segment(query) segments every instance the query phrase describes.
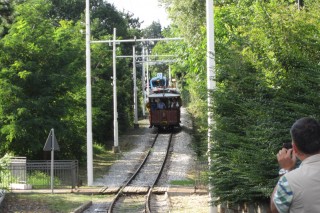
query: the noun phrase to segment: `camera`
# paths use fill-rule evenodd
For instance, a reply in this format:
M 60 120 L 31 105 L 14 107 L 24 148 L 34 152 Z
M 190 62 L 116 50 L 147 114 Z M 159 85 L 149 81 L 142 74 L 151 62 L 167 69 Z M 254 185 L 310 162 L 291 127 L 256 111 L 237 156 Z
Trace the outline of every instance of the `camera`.
M 283 143 L 282 148 L 288 149 L 292 149 L 292 143 L 290 142 L 285 142 L 287 143 Z

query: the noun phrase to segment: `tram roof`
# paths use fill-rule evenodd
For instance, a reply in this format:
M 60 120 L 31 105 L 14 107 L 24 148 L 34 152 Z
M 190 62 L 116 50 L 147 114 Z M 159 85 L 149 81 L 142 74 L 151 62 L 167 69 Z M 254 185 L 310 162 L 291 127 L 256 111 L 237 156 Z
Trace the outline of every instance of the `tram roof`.
M 152 94 L 151 94 L 147 97 L 150 98 L 171 98 L 180 97 L 180 94 L 176 93 L 154 93 Z

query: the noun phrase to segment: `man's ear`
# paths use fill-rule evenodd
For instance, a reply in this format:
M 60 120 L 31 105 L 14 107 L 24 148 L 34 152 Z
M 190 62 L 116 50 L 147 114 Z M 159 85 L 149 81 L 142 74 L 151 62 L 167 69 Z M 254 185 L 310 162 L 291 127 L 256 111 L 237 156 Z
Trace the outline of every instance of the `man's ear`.
M 299 153 L 299 151 L 295 143 L 292 141 L 292 146 L 294 153 Z
M 292 144 L 293 152 L 294 152 L 296 156 L 298 156 L 299 159 L 301 159 L 299 158 L 305 155 L 302 153 L 294 142 L 292 142 Z

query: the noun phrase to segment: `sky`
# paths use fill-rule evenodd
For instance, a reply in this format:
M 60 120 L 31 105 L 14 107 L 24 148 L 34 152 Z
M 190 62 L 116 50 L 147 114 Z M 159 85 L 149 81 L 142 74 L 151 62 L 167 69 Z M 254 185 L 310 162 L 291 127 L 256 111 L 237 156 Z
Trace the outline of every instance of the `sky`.
M 170 23 L 170 22 L 164 8 L 160 6 L 159 5 L 158 0 L 107 0 L 108 3 L 114 4 L 117 9 L 121 11 L 125 10 L 130 12 L 134 14 L 134 17 L 139 17 L 139 20 L 144 22 L 142 25 L 142 29 L 151 25 L 153 21 L 160 21 L 162 27 L 167 27 Z

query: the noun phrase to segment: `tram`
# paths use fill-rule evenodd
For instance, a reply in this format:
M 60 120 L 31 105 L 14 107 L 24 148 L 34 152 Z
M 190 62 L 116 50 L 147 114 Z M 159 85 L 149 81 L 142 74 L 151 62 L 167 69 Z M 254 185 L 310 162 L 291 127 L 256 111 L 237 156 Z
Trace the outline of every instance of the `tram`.
M 148 100 L 147 107 L 149 114 L 150 128 L 155 127 L 162 129 L 172 129 L 180 126 L 180 120 L 181 112 L 180 108 L 182 105 L 181 101 L 180 92 L 176 88 L 172 88 L 168 87 L 166 77 L 160 79 L 158 78 L 152 78 L 150 81 L 150 88 L 151 90 L 148 96 Z

